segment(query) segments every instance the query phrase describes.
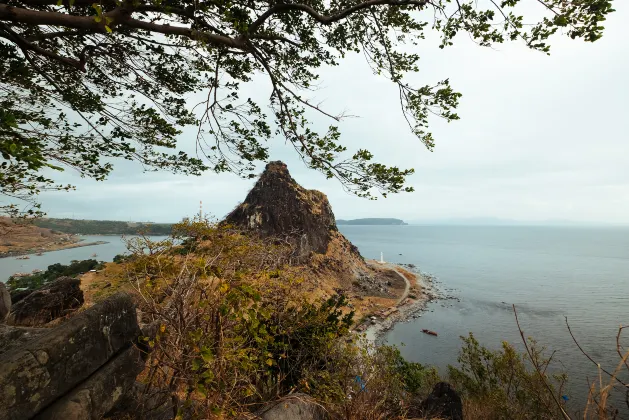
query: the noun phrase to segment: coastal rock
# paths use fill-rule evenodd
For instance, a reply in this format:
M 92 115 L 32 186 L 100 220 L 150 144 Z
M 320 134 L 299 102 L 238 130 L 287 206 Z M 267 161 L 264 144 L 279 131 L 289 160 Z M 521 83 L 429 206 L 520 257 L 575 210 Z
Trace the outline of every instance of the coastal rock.
M 18 302 L 22 300 L 29 295 L 35 290 L 32 289 L 29 289 L 25 290 L 20 290 L 11 292 L 11 296 L 10 294 L 12 304 L 14 305 Z
M 294 248 L 294 257 L 304 257 L 312 253 L 325 254 L 332 237 L 331 233 L 337 231 L 335 218 L 327 198 L 324 193 L 314 190 L 308 190 L 300 186 L 291 176 L 285 163 L 278 161 L 269 163 L 253 188 L 248 194 L 244 202 L 237 207 L 225 218 L 224 223 L 255 232 L 265 237 L 270 237 L 289 242 Z
M 0 356 L 0 420 L 30 419 L 54 402 L 60 399 L 122 352 L 130 348 L 141 333 L 136 318 L 135 307 L 131 297 L 124 294 L 117 294 L 73 317 L 63 324 L 51 329 L 17 347 L 13 347 Z M 83 393 L 74 397 L 78 398 L 86 398 L 87 392 L 82 388 Z M 115 385 L 119 383 L 117 378 L 111 378 Z
M 290 396 L 270 404 L 257 414 L 258 418 L 264 420 L 323 420 L 328 418 L 327 414 L 324 408 L 320 405 L 316 403 L 308 396 L 304 394 L 294 394 Z
M 0 283 L 0 323 L 4 322 L 5 318 L 7 317 L 10 312 L 12 303 L 10 294 L 4 283 Z
M 2 359 L 2 354 L 22 346 L 29 341 L 47 332 L 47 329 L 22 327 L 16 327 L 0 324 L 0 362 Z
M 138 349 L 131 345 L 113 358 L 105 365 L 80 385 L 58 400 L 51 406 L 47 408 L 33 419 L 38 420 L 98 420 L 115 407 L 122 397 L 130 391 L 135 384 L 136 376 L 143 370 L 144 362 Z
M 431 393 L 421 404 L 421 411 L 424 416 L 435 417 L 444 420 L 463 420 L 463 411 L 461 399 L 459 395 L 450 384 L 443 382 L 439 382 L 434 387 Z
M 14 305 L 8 317 L 7 323 L 12 325 L 31 326 L 43 325 L 53 320 L 64 316 L 80 307 L 84 303 L 83 292 L 80 288 L 80 280 L 67 277 L 62 277 L 34 291 Z

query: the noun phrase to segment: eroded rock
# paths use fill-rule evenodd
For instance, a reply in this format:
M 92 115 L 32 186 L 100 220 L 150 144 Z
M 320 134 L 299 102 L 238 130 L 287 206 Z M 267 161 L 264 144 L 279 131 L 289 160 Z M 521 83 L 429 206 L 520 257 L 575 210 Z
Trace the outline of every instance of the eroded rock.
M 130 296 L 119 293 L 83 312 L 76 315 L 63 324 L 48 330 L 42 335 L 27 341 L 22 345 L 0 354 L 0 420 L 26 419 L 31 418 L 55 401 L 69 392 L 103 366 L 118 353 L 128 348 L 140 334 L 136 318 L 135 307 Z M 80 399 L 85 397 L 85 392 L 75 397 Z
M 12 303 L 11 300 L 11 296 L 9 292 L 4 283 L 0 282 L 0 323 L 3 322 L 10 312 Z
M 84 303 L 83 292 L 80 288 L 80 280 L 68 277 L 62 277 L 34 291 L 14 304 L 6 322 L 11 325 L 24 326 L 36 326 L 45 324 L 53 320 L 64 316 L 79 308 Z
M 272 237 L 287 241 L 294 246 L 294 257 L 307 257 L 311 252 L 325 254 L 331 239 L 331 232 L 337 231 L 335 218 L 326 195 L 316 190 L 308 190 L 300 186 L 291 176 L 285 163 L 278 161 L 267 163 L 265 170 L 247 196 L 244 202 L 234 209 L 225 219 L 225 223 L 253 231 L 265 237 Z
M 99 420 L 114 407 L 133 386 L 137 375 L 141 372 L 144 366 L 139 350 L 130 343 L 129 347 L 116 356 L 80 385 L 62 397 L 35 417 L 36 420 Z

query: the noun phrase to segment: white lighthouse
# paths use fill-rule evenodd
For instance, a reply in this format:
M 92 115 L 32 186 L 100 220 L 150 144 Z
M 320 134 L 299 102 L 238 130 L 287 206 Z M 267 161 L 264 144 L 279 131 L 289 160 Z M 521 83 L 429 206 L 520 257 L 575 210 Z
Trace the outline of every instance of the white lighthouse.
M 385 262 L 383 258 L 383 252 L 381 252 L 381 256 L 380 261 L 381 264 L 384 264 Z

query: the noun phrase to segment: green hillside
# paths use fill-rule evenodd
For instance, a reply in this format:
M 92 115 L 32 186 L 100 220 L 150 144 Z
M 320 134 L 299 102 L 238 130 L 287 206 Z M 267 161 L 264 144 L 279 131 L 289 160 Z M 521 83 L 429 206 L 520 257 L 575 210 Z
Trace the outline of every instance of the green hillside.
M 103 220 L 83 220 L 67 219 L 44 218 L 34 221 L 35 225 L 57 231 L 67 233 L 89 235 L 106 235 L 110 234 L 123 235 L 123 234 L 130 235 L 141 233 L 148 235 L 169 235 L 171 232 L 172 224 L 135 223 L 131 222 Z

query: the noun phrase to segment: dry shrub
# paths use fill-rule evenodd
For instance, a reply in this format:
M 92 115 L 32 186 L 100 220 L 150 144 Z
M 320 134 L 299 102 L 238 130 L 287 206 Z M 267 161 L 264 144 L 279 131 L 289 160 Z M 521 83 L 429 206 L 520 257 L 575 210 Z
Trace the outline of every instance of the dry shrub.
M 138 294 L 143 321 L 153 327 L 154 333 L 144 337 L 149 359 L 142 380 L 145 384 L 137 417 L 158 406 L 172 410 L 172 414 L 203 418 L 229 418 L 250 416 L 266 403 L 299 392 L 309 394 L 336 419 L 386 419 L 400 417 L 416 403 L 416 396 L 426 392 L 437 379 L 435 371 L 404 360 L 397 349 L 385 346 L 376 348 L 361 341 L 349 332 L 354 318 L 343 295 L 312 301 L 302 287 L 302 282 L 290 276 L 284 266 L 291 250 L 277 241 L 253 238 L 227 226 L 216 226 L 204 220 L 185 220 L 174 228 L 174 238 L 157 243 L 141 237 L 130 242 L 131 255 L 124 263 L 128 278 Z
M 589 389 L 587 403 L 583 413 L 583 420 L 598 420 L 619 419 L 620 412 L 619 408 L 612 407 L 610 403 L 613 394 L 620 392 L 624 397 L 627 411 L 629 408 L 629 385 L 623 382 L 618 378 L 623 370 L 629 373 L 629 350 L 625 350 L 621 343 L 621 337 L 623 330 L 628 327 L 620 326 L 616 338 L 616 349 L 620 360 L 615 369 L 611 372 L 605 371 L 598 363 L 598 380 L 591 383 Z M 585 352 L 584 353 L 587 357 L 593 361 Z M 606 380 L 602 379 L 606 373 Z M 581 347 L 578 348 L 583 351 Z
M 300 388 L 304 372 L 326 368 L 326 356 L 338 338 L 347 335 L 352 322 L 352 313 L 344 314 L 342 310 L 346 303 L 343 296 L 334 296 L 324 301 L 308 302 L 300 287 L 300 281 L 286 276 L 280 271 L 287 251 L 284 247 L 252 238 L 226 227 L 219 227 L 197 220 L 184 222 L 175 228 L 184 244 L 171 240 L 154 243 L 143 237 L 130 244 L 134 255 L 125 263 L 128 277 L 136 288 L 144 321 L 155 326 L 155 336 L 146 336 L 146 343 L 150 351 L 144 381 L 147 385 L 146 396 L 161 394 L 169 400 L 175 415 L 185 413 L 202 417 L 234 417 L 257 409 L 262 403 L 273 400 Z

